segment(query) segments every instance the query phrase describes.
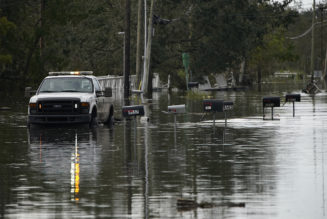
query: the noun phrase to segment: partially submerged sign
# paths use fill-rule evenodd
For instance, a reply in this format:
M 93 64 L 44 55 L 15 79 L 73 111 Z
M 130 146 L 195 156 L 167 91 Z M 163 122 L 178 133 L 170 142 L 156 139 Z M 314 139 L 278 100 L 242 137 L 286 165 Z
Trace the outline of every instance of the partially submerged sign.
M 122 111 L 123 117 L 141 116 L 144 116 L 144 106 L 142 105 L 136 105 L 132 106 L 123 106 Z

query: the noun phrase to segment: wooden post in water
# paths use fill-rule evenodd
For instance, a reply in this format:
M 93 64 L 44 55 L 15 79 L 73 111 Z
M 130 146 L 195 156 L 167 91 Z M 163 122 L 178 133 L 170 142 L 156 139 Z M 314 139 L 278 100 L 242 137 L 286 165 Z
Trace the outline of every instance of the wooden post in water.
M 295 117 L 295 102 L 293 100 L 292 104 L 293 102 L 293 117 Z
M 216 113 L 214 111 L 213 116 L 213 127 L 215 127 L 215 123 Z
M 225 121 L 225 129 L 227 126 L 227 113 L 228 112 L 224 111 Z

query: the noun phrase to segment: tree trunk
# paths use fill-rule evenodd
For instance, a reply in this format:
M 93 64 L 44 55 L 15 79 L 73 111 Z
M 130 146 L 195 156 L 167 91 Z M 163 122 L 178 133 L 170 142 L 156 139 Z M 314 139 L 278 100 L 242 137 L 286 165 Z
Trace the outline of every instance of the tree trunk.
M 327 79 L 327 74 L 326 76 L 327 72 L 327 49 L 326 47 L 326 52 L 324 66 L 324 75 L 323 73 L 324 79 Z
M 243 83 L 243 79 L 245 70 L 245 60 L 244 58 L 242 62 L 241 63 L 240 68 L 239 81 L 238 79 L 239 84 L 242 84 Z
M 41 31 L 43 31 L 43 27 L 45 22 L 44 23 L 45 17 L 44 19 L 45 14 L 44 16 L 45 12 L 44 14 L 45 10 L 45 0 L 41 0 L 40 5 L 40 25 Z M 44 40 L 42 36 L 42 33 L 39 41 L 40 45 L 40 57 L 42 58 L 43 49 L 44 45 Z
M 257 77 L 257 83 L 260 84 L 261 84 L 262 72 L 261 71 L 261 67 L 259 64 L 258 68 Z

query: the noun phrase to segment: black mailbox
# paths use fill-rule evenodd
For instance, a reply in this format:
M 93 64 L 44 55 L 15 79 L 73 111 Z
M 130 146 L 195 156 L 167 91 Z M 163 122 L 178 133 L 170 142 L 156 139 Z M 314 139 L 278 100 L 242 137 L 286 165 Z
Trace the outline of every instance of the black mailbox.
M 263 100 L 263 107 L 280 107 L 280 97 L 264 97 Z
M 199 84 L 199 82 L 188 82 L 188 88 L 194 88 L 194 87 L 198 88 Z
M 141 116 L 144 116 L 144 106 L 142 105 L 137 105 L 133 106 L 124 106 L 122 109 L 123 117 Z
M 224 111 L 228 111 L 233 109 L 233 107 L 234 103 L 231 101 L 224 101 Z
M 301 95 L 299 94 L 286 94 L 285 99 L 286 102 L 300 102 L 301 100 Z
M 203 100 L 203 105 L 205 113 L 206 112 L 223 112 L 224 110 L 224 102 L 223 100 L 207 99 L 205 100 Z

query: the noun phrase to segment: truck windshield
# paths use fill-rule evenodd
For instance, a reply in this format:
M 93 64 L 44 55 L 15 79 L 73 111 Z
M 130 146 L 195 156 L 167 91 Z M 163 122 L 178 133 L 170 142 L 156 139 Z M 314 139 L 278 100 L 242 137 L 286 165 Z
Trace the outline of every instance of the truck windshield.
M 44 80 L 39 89 L 39 93 L 54 92 L 78 92 L 91 93 L 93 90 L 93 86 L 91 80 L 87 78 L 73 77 L 61 77 L 59 78 L 48 78 Z

